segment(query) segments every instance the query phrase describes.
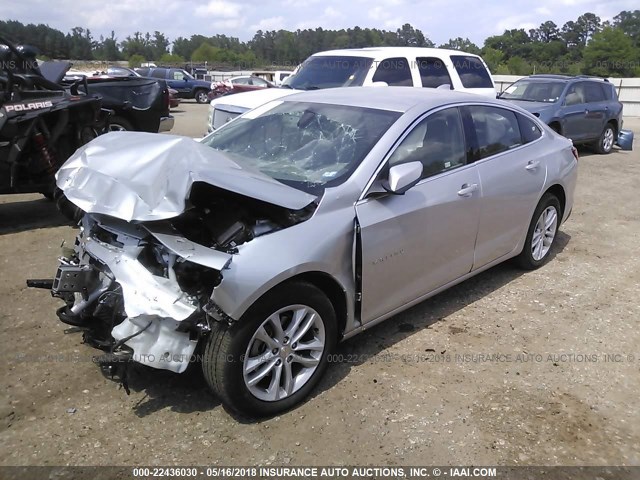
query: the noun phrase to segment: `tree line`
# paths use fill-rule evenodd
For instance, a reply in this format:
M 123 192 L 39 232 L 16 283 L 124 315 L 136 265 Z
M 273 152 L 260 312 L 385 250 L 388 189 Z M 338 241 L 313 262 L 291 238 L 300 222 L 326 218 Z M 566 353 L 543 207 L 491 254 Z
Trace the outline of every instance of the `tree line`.
M 43 57 L 56 58 L 111 61 L 126 60 L 134 67 L 145 60 L 177 65 L 188 62 L 206 63 L 212 68 L 245 69 L 268 66 L 293 67 L 315 52 L 332 49 L 377 46 L 403 46 L 436 47 L 434 43 L 418 29 L 406 23 L 395 31 L 356 27 L 337 30 L 327 30 L 322 28 L 298 30 L 257 31 L 251 40 L 244 42 L 235 37 L 219 34 L 211 36 L 193 35 L 189 38 L 179 37 L 172 42 L 160 31 L 149 33 L 136 32 L 120 41 L 112 30 L 110 37 L 94 39 L 89 29 L 75 27 L 67 34 L 46 25 L 22 24 L 19 20 L 0 21 L 0 34 L 17 43 L 29 44 L 39 49 Z M 640 76 L 640 10 L 621 12 L 610 21 L 603 21 L 594 13 L 586 13 L 560 27 L 550 20 L 542 23 L 537 29 L 509 29 L 502 34 L 488 37 L 481 47 L 462 37 L 453 38 L 438 47 L 461 50 L 482 55 L 493 73 L 525 75 L 535 73 L 590 74 L 604 76 Z

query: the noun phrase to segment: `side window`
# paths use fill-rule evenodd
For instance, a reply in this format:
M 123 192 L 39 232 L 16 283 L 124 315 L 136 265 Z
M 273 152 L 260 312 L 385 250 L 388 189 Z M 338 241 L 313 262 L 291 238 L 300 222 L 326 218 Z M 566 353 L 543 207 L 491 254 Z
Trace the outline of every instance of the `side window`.
M 605 100 L 605 93 L 601 84 L 593 82 L 584 83 L 585 99 L 587 103 L 594 102 L 601 102 Z
M 263 79 L 258 77 L 256 77 L 252 79 L 252 85 L 256 86 L 265 87 L 267 86 L 267 82 Z
M 389 165 L 420 161 L 423 165 L 422 179 L 463 165 L 466 157 L 464 136 L 459 112 L 457 108 L 449 108 L 432 114 L 417 124 L 396 149 L 389 160 Z
M 522 140 L 524 144 L 529 143 L 541 137 L 542 132 L 538 125 L 532 120 L 528 118 L 523 115 L 517 114 L 518 123 L 522 136 Z
M 233 84 L 242 85 L 247 85 L 251 84 L 251 79 L 245 77 L 241 77 L 241 78 L 234 79 L 232 82 Z
M 378 66 L 372 80 L 374 82 L 385 82 L 390 86 L 413 86 L 412 76 L 409 63 L 407 59 L 403 57 L 399 57 L 397 58 L 391 58 L 378 62 Z
M 154 69 L 151 73 L 151 77 L 156 78 L 165 79 L 166 74 L 166 70 L 162 69 Z
M 478 57 L 461 55 L 452 55 L 451 59 L 456 70 L 461 79 L 462 85 L 466 88 L 494 88 L 491 78 L 486 68 L 483 63 Z
M 476 155 L 476 160 L 500 153 L 523 144 L 518 122 L 515 113 L 509 110 L 496 107 L 480 106 L 470 106 L 469 110 L 478 142 L 478 151 Z
M 573 105 L 586 103 L 586 96 L 583 82 L 579 83 L 576 83 L 570 86 L 567 92 L 565 99 L 565 105 L 569 106 Z
M 448 84 L 452 87 L 451 79 L 448 71 L 442 60 L 435 58 L 429 58 L 421 57 L 423 58 L 416 58 L 423 87 L 432 88 L 436 88 L 442 85 Z
M 185 76 L 183 71 L 176 69 L 171 69 L 170 74 L 170 78 L 174 80 L 183 80 Z

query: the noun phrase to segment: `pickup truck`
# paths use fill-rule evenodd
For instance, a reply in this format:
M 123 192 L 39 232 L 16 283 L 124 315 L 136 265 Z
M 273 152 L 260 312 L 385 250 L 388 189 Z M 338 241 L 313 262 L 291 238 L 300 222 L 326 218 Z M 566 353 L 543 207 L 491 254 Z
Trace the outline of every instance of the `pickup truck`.
M 141 68 L 137 68 L 136 72 L 142 76 L 165 80 L 169 87 L 177 91 L 179 98 L 190 99 L 194 99 L 199 103 L 207 103 L 210 89 L 210 82 L 196 79 L 183 69 L 179 68 L 159 67 L 145 67 Z
M 174 119 L 169 112 L 169 90 L 166 82 L 160 79 L 140 77 L 136 74 L 128 76 L 117 76 L 108 72 L 104 75 L 88 75 L 82 72 L 69 71 L 70 62 L 43 62 L 40 67 L 44 76 L 66 88 L 80 79 L 84 80 L 78 88 L 82 92 L 86 91 L 90 94 L 98 94 L 102 99 L 102 107 L 114 111 L 109 120 L 109 131 L 137 131 L 153 133 L 170 131 L 174 124 Z

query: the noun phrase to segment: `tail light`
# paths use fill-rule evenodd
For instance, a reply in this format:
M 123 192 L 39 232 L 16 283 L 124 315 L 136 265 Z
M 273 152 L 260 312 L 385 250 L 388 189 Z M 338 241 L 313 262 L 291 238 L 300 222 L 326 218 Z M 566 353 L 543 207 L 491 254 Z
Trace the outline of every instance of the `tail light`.
M 169 110 L 170 108 L 170 97 L 169 90 L 168 88 L 164 90 L 164 106 L 166 110 Z
M 579 160 L 579 156 L 577 148 L 574 146 L 572 146 L 571 149 L 573 155 L 577 162 Z

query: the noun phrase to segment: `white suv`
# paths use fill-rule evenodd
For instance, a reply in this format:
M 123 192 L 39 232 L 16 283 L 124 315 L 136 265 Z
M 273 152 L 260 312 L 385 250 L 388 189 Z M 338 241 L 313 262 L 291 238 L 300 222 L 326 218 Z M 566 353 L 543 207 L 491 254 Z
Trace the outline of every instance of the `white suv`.
M 496 93 L 491 75 L 484 61 L 479 56 L 455 50 L 408 47 L 375 47 L 369 48 L 335 50 L 317 53 L 305 60 L 285 82 L 282 88 L 275 88 L 220 97 L 211 101 L 208 122 L 208 132 L 213 131 L 244 112 L 270 101 L 299 91 L 349 86 L 399 86 L 437 88 L 444 88 L 482 94 L 495 99 Z

